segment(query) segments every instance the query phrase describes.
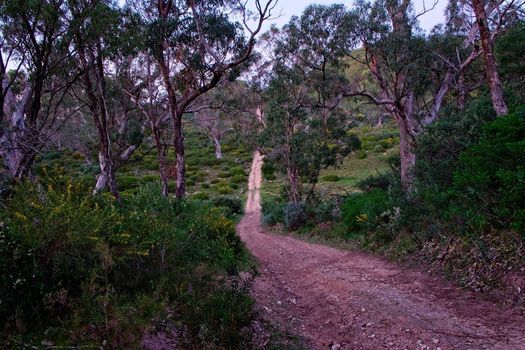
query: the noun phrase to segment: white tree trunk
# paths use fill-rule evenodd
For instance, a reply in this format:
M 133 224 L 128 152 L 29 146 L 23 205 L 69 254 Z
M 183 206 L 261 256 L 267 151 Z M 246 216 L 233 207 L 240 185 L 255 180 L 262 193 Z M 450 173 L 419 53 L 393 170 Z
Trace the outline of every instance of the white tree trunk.
M 98 193 L 99 193 L 107 187 L 107 177 L 105 174 L 101 173 L 97 176 L 97 180 L 93 191 L 93 195 L 95 195 Z
M 415 141 L 413 137 L 410 133 L 404 119 L 399 118 L 398 123 L 399 123 L 400 139 L 400 171 L 401 183 L 403 187 L 407 193 L 412 193 L 414 190 L 414 168 L 416 161 L 416 156 L 414 152 L 415 145 Z
M 497 69 L 496 60 L 494 54 L 494 49 L 485 9 L 485 1 L 481 0 L 473 0 L 472 5 L 476 16 L 476 20 L 478 27 L 483 54 L 484 62 L 484 68 L 487 81 L 489 86 L 490 94 L 494 110 L 498 116 L 508 114 L 508 109 L 503 96 L 502 86 Z
M 30 102 L 30 98 L 32 93 L 32 89 L 28 84 L 24 89 L 21 100 L 17 102 L 15 97 L 11 90 L 7 91 L 3 107 L 5 115 L 7 118 L 7 127 L 3 130 L 0 136 L 0 154 L 4 159 L 9 176 L 14 178 L 18 176 L 24 155 L 23 139 L 25 135 L 26 129 L 24 120 L 27 108 Z M 2 85 L 7 83 L 5 78 Z
M 100 172 L 98 176 L 97 175 L 97 179 L 93 192 L 94 195 L 100 192 L 105 189 L 108 184 L 108 178 L 107 174 L 108 170 L 108 164 L 106 160 L 106 156 L 100 152 L 99 151 L 98 158 L 99 158 Z
M 221 146 L 220 139 L 216 138 L 214 138 L 215 149 L 215 153 L 216 159 L 222 159 L 222 150 Z

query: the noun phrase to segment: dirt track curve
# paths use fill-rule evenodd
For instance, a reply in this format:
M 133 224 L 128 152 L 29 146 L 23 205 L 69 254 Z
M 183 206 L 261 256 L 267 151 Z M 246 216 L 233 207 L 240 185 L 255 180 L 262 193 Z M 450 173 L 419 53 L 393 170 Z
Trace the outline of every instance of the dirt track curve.
M 345 251 L 321 245 L 313 244 L 289 237 L 266 233 L 260 224 L 260 194 L 262 156 L 255 152 L 249 182 L 249 193 L 246 208 L 246 214 L 238 226 L 238 232 L 260 264 L 259 269 L 260 275 L 256 278 L 253 289 L 253 295 L 264 318 L 271 320 L 280 327 L 302 337 L 311 349 L 493 349 L 525 349 L 525 320 L 517 309 L 503 309 L 480 298 L 475 294 L 461 290 L 444 281 L 417 270 L 405 268 L 377 257 L 354 251 Z

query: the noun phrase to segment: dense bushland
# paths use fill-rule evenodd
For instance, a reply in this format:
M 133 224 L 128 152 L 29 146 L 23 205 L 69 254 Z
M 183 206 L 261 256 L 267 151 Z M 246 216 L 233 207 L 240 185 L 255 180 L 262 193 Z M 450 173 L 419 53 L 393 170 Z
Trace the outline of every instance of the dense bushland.
M 317 225 L 335 221 L 340 219 L 340 209 L 342 198 L 341 196 L 327 196 L 317 195 L 299 203 L 287 202 L 283 192 L 283 196 L 276 198 L 269 198 L 262 201 L 262 220 L 263 224 L 269 226 L 282 225 L 288 230 L 293 231 L 298 230 L 305 232 L 316 227 Z
M 200 201 L 164 199 L 160 196 L 156 186 L 141 187 L 134 195 L 126 195 L 119 204 L 108 194 L 92 196 L 88 185 L 77 182 L 67 182 L 63 185 L 50 184 L 46 187 L 22 182 L 5 201 L 6 206 L 1 215 L 0 264 L 0 322 L 2 326 L 1 347 L 18 348 L 29 346 L 89 345 L 107 348 L 138 348 L 146 334 L 161 333 L 172 338 L 180 348 L 246 348 L 250 338 L 250 324 L 252 320 L 251 300 L 246 293 L 247 284 L 239 279 L 238 272 L 248 264 L 248 256 L 235 232 L 234 224 L 222 214 L 222 210 Z M 238 211 L 235 203 L 220 199 L 216 204 Z
M 426 131 L 418 140 L 418 155 L 415 169 L 416 191 L 408 197 L 401 189 L 394 176 L 385 175 L 381 181 L 378 177 L 365 181 L 364 192 L 349 196 L 342 208 L 344 220 L 349 236 L 355 239 L 368 249 L 383 251 L 399 258 L 413 253 L 426 260 L 440 265 L 466 285 L 479 289 L 497 285 L 504 273 L 519 268 L 524 264 L 522 244 L 525 234 L 524 188 L 525 140 L 525 111 L 523 106 L 516 107 L 511 114 L 496 118 L 485 111 L 490 109 L 478 108 L 485 102 L 481 99 L 466 112 L 444 118 Z
M 501 286 L 505 275 L 521 269 L 525 264 L 522 245 L 525 238 L 525 184 L 525 110 L 523 106 L 512 107 L 509 115 L 496 117 L 491 110 L 490 100 L 481 97 L 472 101 L 464 112 L 449 110 L 449 115 L 428 128 L 417 140 L 417 159 L 414 171 L 415 191 L 407 194 L 399 180 L 399 157 L 390 158 L 390 170 L 378 173 L 358 182 L 355 186 L 360 191 L 334 198 L 320 193 L 313 199 L 294 205 L 287 203 L 286 197 L 268 198 L 263 202 L 263 224 L 270 225 L 282 224 L 285 229 L 315 236 L 352 242 L 367 250 L 386 254 L 397 259 L 423 260 L 448 273 L 462 284 L 475 289 L 485 289 Z

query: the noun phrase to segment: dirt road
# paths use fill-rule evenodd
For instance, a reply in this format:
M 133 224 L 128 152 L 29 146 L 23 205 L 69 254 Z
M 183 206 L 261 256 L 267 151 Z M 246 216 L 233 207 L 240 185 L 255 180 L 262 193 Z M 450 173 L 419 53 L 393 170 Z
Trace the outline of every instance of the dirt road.
M 249 182 L 249 193 L 245 216 L 238 226 L 239 234 L 260 263 L 260 276 L 256 279 L 253 289 L 253 294 L 264 317 L 281 327 L 304 338 L 310 349 L 521 349 L 525 349 L 525 320 L 517 309 L 502 309 L 495 305 L 480 299 L 474 294 L 461 290 L 438 278 L 432 277 L 424 272 L 405 268 L 377 257 L 353 251 L 346 251 L 302 241 L 290 237 L 267 234 L 260 224 L 259 187 L 261 183 L 261 170 L 262 158 L 257 152 L 254 156 Z

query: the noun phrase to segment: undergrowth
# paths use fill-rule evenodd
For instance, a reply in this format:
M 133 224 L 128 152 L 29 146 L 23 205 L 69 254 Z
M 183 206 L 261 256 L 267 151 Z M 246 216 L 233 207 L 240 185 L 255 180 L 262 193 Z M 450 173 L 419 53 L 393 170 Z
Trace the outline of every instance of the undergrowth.
M 170 338 L 181 348 L 243 349 L 249 347 L 251 336 L 250 326 L 254 316 L 251 307 L 252 301 L 247 292 L 250 281 L 244 282 L 238 277 L 239 271 L 248 266 L 248 255 L 236 234 L 234 224 L 223 215 L 223 211 L 201 201 L 176 201 L 160 197 L 158 187 L 141 187 L 135 195 L 124 195 L 122 202 L 117 203 L 107 194 L 92 197 L 89 186 L 82 182 L 69 181 L 62 185 L 40 185 L 25 183 L 18 185 L 6 200 L 7 207 L 0 215 L 0 322 L 2 326 L 0 348 L 32 348 L 60 346 L 90 346 L 107 349 L 140 348 L 143 335 L 154 330 Z

